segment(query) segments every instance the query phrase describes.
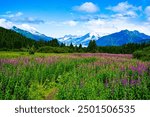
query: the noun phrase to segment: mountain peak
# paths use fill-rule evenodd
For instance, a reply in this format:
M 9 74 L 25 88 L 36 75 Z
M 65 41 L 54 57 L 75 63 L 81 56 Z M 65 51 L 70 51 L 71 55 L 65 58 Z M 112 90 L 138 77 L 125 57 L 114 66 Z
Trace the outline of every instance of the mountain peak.
M 86 35 L 82 36 L 86 38 L 89 40 L 96 40 L 101 37 L 100 36 L 98 33 L 94 32 L 89 32 L 91 33 L 87 33 Z
M 132 31 L 137 34 L 140 34 L 140 32 L 136 30 Z
M 13 26 L 12 29 L 19 29 L 15 26 Z
M 125 30 L 121 30 L 121 31 L 117 33 L 127 33 L 132 32 L 126 29 Z
M 126 29 L 125 30 L 121 30 L 120 32 L 117 33 L 123 32 L 124 33 L 135 33 L 139 34 L 140 32 L 138 30 L 130 31 Z
M 129 30 L 127 29 L 125 29 L 120 31 L 129 32 Z
M 91 32 L 86 35 L 89 35 L 89 37 L 100 37 L 100 35 L 96 32 Z

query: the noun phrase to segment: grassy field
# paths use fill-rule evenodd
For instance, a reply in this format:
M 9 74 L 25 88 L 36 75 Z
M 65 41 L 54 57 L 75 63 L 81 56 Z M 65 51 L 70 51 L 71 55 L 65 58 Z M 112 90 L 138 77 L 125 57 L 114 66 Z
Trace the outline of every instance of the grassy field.
M 132 59 L 132 55 L 111 54 L 101 53 L 97 53 L 93 54 L 89 53 L 81 54 L 45 54 L 37 53 L 34 55 L 28 55 L 28 53 L 18 52 L 0 52 L 0 99 L 5 100 L 41 100 L 41 99 L 48 100 L 89 100 L 118 99 L 129 99 L 133 100 L 140 99 L 150 99 L 150 62 L 144 62 L 134 59 Z

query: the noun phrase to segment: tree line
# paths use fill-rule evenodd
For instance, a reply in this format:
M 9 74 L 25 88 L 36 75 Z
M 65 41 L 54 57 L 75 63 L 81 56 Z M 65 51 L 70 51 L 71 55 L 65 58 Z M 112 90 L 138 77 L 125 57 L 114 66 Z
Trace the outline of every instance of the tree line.
M 107 47 L 98 46 L 97 47 L 96 42 L 95 40 L 91 40 L 89 43 L 88 47 L 83 47 L 82 44 L 78 45 L 73 45 L 72 42 L 69 46 L 64 44 L 65 43 L 60 43 L 57 39 L 53 39 L 49 41 L 45 41 L 41 39 L 42 40 L 37 41 L 25 37 L 20 34 L 17 33 L 11 30 L 3 29 L 5 28 L 0 27 L 0 50 L 5 51 L 29 51 L 30 53 L 34 53 L 35 51 L 40 52 L 53 53 L 70 53 L 77 52 L 79 53 L 89 52 L 93 53 L 98 52 L 105 53 L 130 54 L 137 50 L 143 49 L 144 48 L 150 46 L 150 43 L 134 44 L 128 44 L 121 46 L 105 46 Z

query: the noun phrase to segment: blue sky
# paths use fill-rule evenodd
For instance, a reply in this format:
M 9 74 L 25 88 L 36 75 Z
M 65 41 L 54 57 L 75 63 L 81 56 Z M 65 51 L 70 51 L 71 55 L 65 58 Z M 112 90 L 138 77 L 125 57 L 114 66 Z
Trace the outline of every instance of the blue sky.
M 15 25 L 20 28 L 31 31 L 36 30 L 44 34 L 54 37 L 61 37 L 67 34 L 78 35 L 83 35 L 89 32 L 95 32 L 101 35 L 104 35 L 116 32 L 122 30 L 126 29 L 131 30 L 138 30 L 145 33 L 150 35 L 150 0 L 0 0 L 0 26 L 7 28 L 10 28 Z

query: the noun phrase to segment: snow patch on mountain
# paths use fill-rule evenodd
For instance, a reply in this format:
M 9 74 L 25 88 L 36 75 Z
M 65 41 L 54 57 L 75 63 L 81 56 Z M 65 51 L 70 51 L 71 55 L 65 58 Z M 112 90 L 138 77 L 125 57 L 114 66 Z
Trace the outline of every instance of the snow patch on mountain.
M 45 35 L 40 33 L 34 28 L 33 28 L 26 26 L 26 28 L 27 30 L 23 29 L 25 28 L 19 28 L 15 26 L 14 26 L 10 29 L 12 30 L 20 34 L 21 34 L 26 37 L 29 38 L 36 40 L 41 40 L 48 41 L 54 39 L 51 37 L 49 37 Z

